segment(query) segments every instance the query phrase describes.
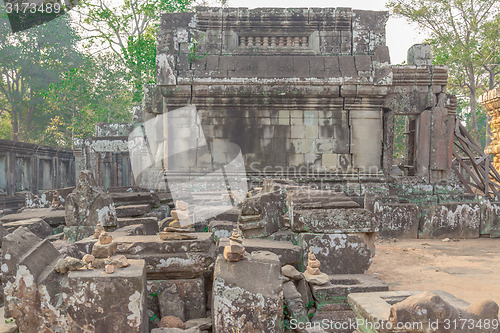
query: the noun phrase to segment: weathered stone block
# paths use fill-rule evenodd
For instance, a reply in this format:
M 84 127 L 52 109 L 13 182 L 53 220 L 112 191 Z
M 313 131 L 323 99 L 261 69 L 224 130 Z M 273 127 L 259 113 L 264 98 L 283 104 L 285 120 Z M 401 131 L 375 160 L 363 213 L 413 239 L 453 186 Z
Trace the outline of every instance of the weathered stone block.
M 119 218 L 124 217 L 128 217 L 141 216 L 151 211 L 151 206 L 147 204 L 139 204 L 135 205 L 121 206 L 116 208 L 117 217 Z
M 281 265 L 277 255 L 263 251 L 256 251 L 242 261 L 234 262 L 227 262 L 222 256 L 218 256 L 215 267 L 214 274 L 213 297 L 213 329 L 215 333 L 223 333 L 232 331 L 265 332 L 272 333 L 283 332 L 282 322 L 283 310 L 283 293 L 282 286 Z M 252 277 L 258 278 L 260 283 L 256 283 Z
M 68 227 L 64 227 L 63 231 L 65 238 L 66 239 L 73 242 L 76 242 L 80 240 L 84 239 L 93 235 L 95 230 L 95 226 L 70 226 Z
M 418 237 L 419 219 L 419 210 L 418 205 L 401 203 L 383 203 L 375 202 L 374 207 L 374 211 L 379 227 L 379 234 L 381 237 L 394 238 L 408 238 L 415 239 Z
M 117 253 L 125 255 L 128 258 L 140 258 L 145 260 L 148 279 L 180 279 L 197 277 L 211 270 L 211 268 L 215 260 L 215 248 L 212 242 L 211 233 L 197 233 L 190 234 L 198 238 L 193 240 L 174 240 L 162 241 L 158 235 L 133 236 L 117 237 L 113 240 L 118 243 L 118 248 Z
M 424 218 L 424 222 L 421 229 L 422 231 L 420 238 L 479 238 L 481 215 L 481 209 L 479 203 L 447 203 L 431 207 Z
M 68 294 L 68 308 L 67 313 L 78 327 L 91 327 L 94 332 L 148 332 L 148 327 L 146 313 L 146 279 L 145 264 L 143 260 L 129 260 L 130 265 L 124 268 L 116 269 L 113 274 L 104 274 L 103 269 L 93 270 L 83 270 L 73 271 L 68 274 L 69 289 L 74 291 Z
M 3 223 L 3 227 L 5 228 L 7 232 L 11 233 L 16 229 L 21 226 L 26 227 L 32 232 L 36 235 L 41 238 L 45 238 L 52 235 L 52 230 L 51 226 L 42 219 L 38 218 L 31 218 L 33 219 L 24 220 L 13 222 Z
M 106 194 L 98 187 L 92 172 L 85 170 L 80 173 L 79 179 L 75 190 L 67 197 L 65 205 L 66 221 L 66 226 L 95 226 L 98 222 L 103 226 L 116 226 L 116 211 L 113 201 L 110 196 Z
M 500 202 L 491 202 L 488 200 L 484 200 L 481 207 L 481 224 L 480 235 L 488 235 L 492 238 L 500 238 Z
M 236 227 L 236 223 L 228 221 L 221 221 L 215 220 L 217 221 L 211 221 L 208 227 L 210 232 L 212 232 L 214 242 L 217 244 L 220 239 L 223 238 L 228 238 L 231 236 L 232 232 Z
M 328 274 L 363 274 L 369 267 L 375 251 L 372 234 L 325 234 L 301 233 L 299 236 L 299 245 L 302 249 L 302 258 L 299 268 L 302 272 L 307 265 L 307 254 L 310 247 L 312 247 L 317 258 L 321 263 L 321 272 Z
M 149 298 L 157 296 L 158 300 L 159 312 L 162 317 L 169 315 L 178 316 L 172 312 L 177 305 L 179 311 L 184 317 L 177 316 L 185 321 L 200 318 L 206 317 L 206 304 L 205 285 L 203 276 L 192 279 L 162 280 L 150 280 L 147 285 Z M 173 298 L 179 301 L 179 305 L 172 302 Z
M 146 235 L 153 235 L 158 234 L 159 230 L 158 219 L 155 217 L 139 217 L 133 218 L 118 218 L 117 221 L 117 228 L 121 228 L 132 225 L 142 224 L 146 233 Z
M 53 210 L 50 208 L 39 208 L 37 209 L 24 209 L 21 213 L 13 214 L 6 215 L 0 218 L 0 223 L 5 223 L 26 220 L 37 218 L 43 219 L 46 222 L 52 227 L 56 227 L 65 224 L 65 210 Z
M 386 329 L 382 330 L 376 329 L 382 327 L 390 327 L 388 320 L 390 316 L 392 305 L 399 302 L 403 301 L 409 297 L 423 291 L 386 291 L 384 292 L 352 293 L 348 295 L 347 300 L 352 310 L 356 313 L 357 317 L 361 319 L 359 328 L 362 332 L 385 333 L 394 333 L 402 331 L 395 329 Z M 446 292 L 437 290 L 432 292 L 434 292 L 447 302 L 459 309 L 464 309 L 470 304 Z M 422 333 L 425 331 L 416 329 L 415 332 Z
M 378 231 L 378 229 L 374 214 L 367 210 L 359 208 L 351 209 L 322 209 L 300 210 L 294 210 L 291 222 L 291 227 L 294 232 L 333 233 L 353 233 L 374 232 Z

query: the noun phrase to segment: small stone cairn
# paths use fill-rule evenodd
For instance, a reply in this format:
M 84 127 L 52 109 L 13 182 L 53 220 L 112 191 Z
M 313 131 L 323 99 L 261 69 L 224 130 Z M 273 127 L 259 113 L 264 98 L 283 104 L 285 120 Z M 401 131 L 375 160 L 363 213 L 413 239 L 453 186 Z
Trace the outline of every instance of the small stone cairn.
M 321 272 L 319 268 L 320 268 L 321 262 L 317 259 L 315 255 L 312 247 L 310 247 L 308 255 L 308 264 L 306 270 L 303 274 L 307 282 L 314 285 L 324 285 L 330 282 L 330 277 L 326 274 Z
M 229 240 L 229 245 L 225 246 L 223 254 L 226 260 L 232 262 L 236 262 L 244 259 L 245 248 L 242 244 L 243 240 L 237 229 L 234 229 L 232 234 Z

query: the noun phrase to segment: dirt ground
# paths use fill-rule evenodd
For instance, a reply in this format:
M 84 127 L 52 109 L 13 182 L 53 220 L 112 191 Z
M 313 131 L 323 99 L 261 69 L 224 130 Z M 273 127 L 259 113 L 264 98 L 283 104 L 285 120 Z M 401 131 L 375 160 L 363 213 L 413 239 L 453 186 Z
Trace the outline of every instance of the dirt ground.
M 423 239 L 390 241 L 376 241 L 376 253 L 368 273 L 374 274 L 381 280 L 389 285 L 390 290 L 442 290 L 450 293 L 469 302 L 481 299 L 491 299 L 500 304 L 500 239 L 492 239 L 483 238 L 444 242 L 439 240 L 427 240 Z

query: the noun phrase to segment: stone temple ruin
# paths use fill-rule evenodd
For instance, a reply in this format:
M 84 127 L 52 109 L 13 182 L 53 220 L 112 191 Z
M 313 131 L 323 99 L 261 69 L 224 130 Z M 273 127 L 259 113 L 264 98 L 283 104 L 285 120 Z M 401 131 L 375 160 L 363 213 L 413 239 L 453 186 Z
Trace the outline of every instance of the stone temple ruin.
M 386 12 L 361 11 L 347 8 L 289 9 L 199 8 L 193 13 L 164 14 L 158 35 L 157 84 L 145 87 L 144 105 L 135 109 L 134 124 L 107 124 L 98 127 L 95 137 L 74 142 L 75 187 L 55 186 L 35 200 L 29 195 L 25 209 L 0 217 L 4 317 L 14 319 L 20 332 L 300 332 L 338 332 L 314 326 L 324 320 L 345 323 L 361 320 L 358 326 L 343 332 L 400 332 L 375 328 L 376 324 L 434 320 L 445 310 L 449 318 L 498 319 L 498 304 L 488 301 L 470 304 L 444 292 L 389 291 L 389 287 L 367 271 L 375 254 L 375 238 L 469 238 L 498 237 L 500 204 L 486 192 L 471 194 L 463 184 L 465 173 L 455 172 L 453 143 L 457 129 L 455 97 L 446 93 L 447 68 L 432 65 L 428 45 L 414 45 L 408 52 L 408 65 L 391 65 L 385 39 Z M 243 169 L 222 173 L 225 185 L 232 176 L 249 188 L 239 196 L 231 185 L 218 190 L 188 187 L 194 180 L 232 163 L 235 155 L 241 156 Z M 393 158 L 395 117 L 406 117 L 405 160 L 397 167 Z M 196 105 L 196 118 L 164 117 L 188 105 Z M 237 146 L 236 154 L 222 148 L 227 141 Z M 426 309 L 424 318 L 414 311 L 416 306 Z

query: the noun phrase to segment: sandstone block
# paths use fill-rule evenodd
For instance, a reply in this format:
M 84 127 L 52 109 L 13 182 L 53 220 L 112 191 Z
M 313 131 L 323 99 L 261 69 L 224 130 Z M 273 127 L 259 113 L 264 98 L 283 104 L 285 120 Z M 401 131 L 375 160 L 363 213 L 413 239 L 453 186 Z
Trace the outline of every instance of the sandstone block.
M 299 245 L 302 249 L 303 254 L 299 269 L 304 269 L 307 265 L 307 253 L 310 247 L 313 247 L 315 255 L 321 263 L 321 272 L 328 274 L 362 274 L 369 268 L 374 252 L 374 246 L 370 243 L 373 242 L 372 236 L 361 234 L 325 234 L 301 233 L 299 236 Z
M 235 327 L 241 331 L 253 331 L 274 333 L 281 332 L 280 322 L 283 311 L 283 297 L 280 259 L 274 253 L 256 251 L 242 261 L 234 262 L 228 262 L 221 256 L 217 258 L 214 274 L 213 297 L 213 307 L 212 311 L 214 320 L 213 327 L 215 333 L 229 332 Z M 249 277 L 258 277 L 260 283 L 255 283 L 254 279 Z

